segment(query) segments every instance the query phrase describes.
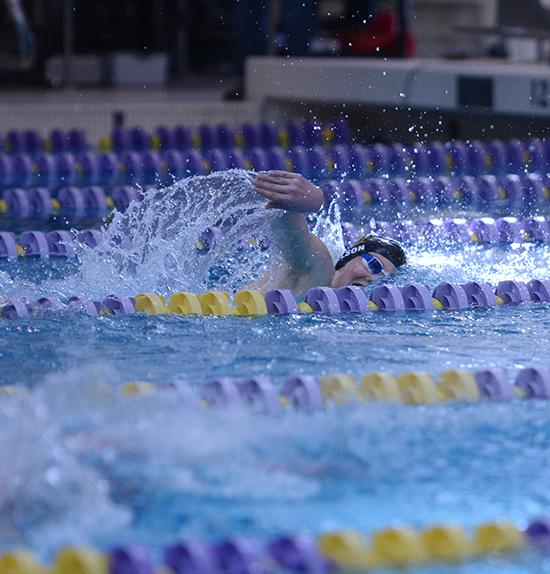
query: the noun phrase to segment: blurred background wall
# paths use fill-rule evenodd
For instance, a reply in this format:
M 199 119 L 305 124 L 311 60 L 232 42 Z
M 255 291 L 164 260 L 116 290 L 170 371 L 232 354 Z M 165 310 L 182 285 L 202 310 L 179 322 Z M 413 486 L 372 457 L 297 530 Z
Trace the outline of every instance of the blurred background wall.
M 251 21 L 243 21 L 242 14 L 248 0 L 0 0 L 0 82 L 5 85 L 61 85 L 69 72 L 71 83 L 94 85 L 128 85 L 178 83 L 201 77 L 238 75 L 242 65 L 240 59 L 245 31 L 253 34 L 256 29 L 265 29 L 270 52 L 285 54 L 285 28 L 298 24 L 284 15 L 292 12 L 294 2 L 282 0 L 253 0 Z M 309 40 L 309 54 L 384 57 L 383 51 L 353 50 L 354 45 L 365 45 L 374 27 L 379 39 L 396 20 L 379 18 L 380 13 L 399 13 L 400 5 L 406 5 L 408 31 L 414 40 L 414 47 L 407 54 L 422 57 L 462 57 L 503 55 L 502 50 L 491 51 L 498 39 L 493 36 L 458 33 L 455 26 L 523 26 L 547 29 L 549 22 L 547 0 L 409 0 L 405 2 L 385 0 L 310 0 L 315 21 Z M 23 13 L 26 26 L 14 24 L 14 10 Z M 71 59 L 70 70 L 66 68 L 69 55 Z M 352 33 L 353 42 L 345 41 Z

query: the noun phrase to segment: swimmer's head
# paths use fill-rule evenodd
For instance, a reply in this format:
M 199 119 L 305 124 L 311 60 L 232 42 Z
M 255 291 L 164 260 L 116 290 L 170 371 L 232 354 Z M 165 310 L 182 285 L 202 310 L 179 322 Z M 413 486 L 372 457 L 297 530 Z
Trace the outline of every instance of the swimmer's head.
M 345 251 L 335 266 L 335 273 L 332 283 L 333 289 L 349 285 L 365 286 L 394 272 L 407 261 L 404 250 L 396 241 L 373 235 L 363 237 L 351 247 Z

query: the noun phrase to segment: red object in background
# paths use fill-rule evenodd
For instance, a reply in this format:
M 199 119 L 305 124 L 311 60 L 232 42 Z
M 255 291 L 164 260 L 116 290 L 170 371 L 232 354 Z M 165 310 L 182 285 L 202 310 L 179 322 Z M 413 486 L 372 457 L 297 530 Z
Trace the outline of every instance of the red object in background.
M 401 56 L 399 33 L 400 25 L 397 13 L 390 10 L 383 10 L 378 13 L 371 22 L 362 27 L 345 30 L 339 33 L 342 55 L 365 56 L 388 57 Z M 411 34 L 407 33 L 405 48 L 405 57 L 413 57 L 415 52 L 415 41 Z

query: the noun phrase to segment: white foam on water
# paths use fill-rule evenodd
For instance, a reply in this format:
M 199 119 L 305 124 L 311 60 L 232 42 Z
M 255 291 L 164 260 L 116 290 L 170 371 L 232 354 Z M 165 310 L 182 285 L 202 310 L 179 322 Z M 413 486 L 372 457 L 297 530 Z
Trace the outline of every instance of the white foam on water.
M 66 433 L 64 417 L 54 415 L 43 394 L 20 390 L 13 395 L 3 395 L 0 399 L 0 417 L 2 432 L 0 436 L 0 452 L 5 463 L 0 468 L 0 530 L 3 547 L 28 546 L 38 550 L 50 550 L 64 544 L 76 544 L 88 539 L 101 536 L 111 536 L 130 525 L 131 511 L 117 504 L 110 498 L 108 481 L 92 466 L 83 464 L 70 445 L 70 435 Z M 85 378 L 81 370 L 80 379 Z
M 127 397 L 122 395 L 117 384 L 122 376 L 108 366 L 94 365 L 48 376 L 35 390 L 22 389 L 10 395 L 0 395 L 0 454 L 9 463 L 0 467 L 0 547 L 27 546 L 44 555 L 64 545 L 121 540 L 131 530 L 134 507 L 140 497 L 169 492 L 182 496 L 207 497 L 215 496 L 229 500 L 271 499 L 298 500 L 317 493 L 317 484 L 303 471 L 312 461 L 296 459 L 294 466 L 283 462 L 292 454 L 269 447 L 271 434 L 279 434 L 275 421 L 263 418 L 267 424 L 258 432 L 257 424 L 259 417 L 241 409 L 205 412 L 198 408 L 188 409 L 175 392 L 162 391 L 149 395 Z M 275 459 L 265 455 L 271 451 Z
M 162 512 L 154 501 L 164 496 L 185 515 L 190 500 L 219 503 L 181 525 L 181 536 L 189 536 L 188 527 L 209 537 L 208 525 L 229 520 L 240 504 L 253 529 L 270 521 L 264 513 L 270 504 L 286 504 L 290 508 L 317 507 L 311 518 L 316 528 L 323 513 L 323 501 L 345 494 L 354 502 L 356 525 L 368 530 L 377 518 L 366 512 L 377 492 L 438 494 L 442 507 L 454 510 L 462 503 L 472 521 L 504 515 L 535 515 L 550 503 L 546 487 L 548 476 L 540 462 L 548 456 L 547 404 L 495 403 L 417 407 L 377 404 L 337 407 L 313 414 L 290 412 L 279 417 L 260 416 L 245 409 L 212 409 L 188 408 L 175 390 L 123 397 L 118 386 L 124 376 L 107 366 L 91 366 L 51 375 L 35 390 L 0 396 L 0 453 L 11 463 L 0 468 L 0 529 L 3 546 L 28 545 L 45 554 L 62 545 L 76 543 L 104 543 L 131 538 L 134 514 L 147 502 L 147 513 Z M 423 500 L 416 501 L 424 509 L 421 521 L 434 518 Z M 385 512 L 397 511 L 391 499 L 381 502 Z M 164 541 L 174 540 L 175 532 L 163 532 Z M 482 490 L 489 480 L 495 494 Z M 502 496 L 513 484 L 514 497 Z M 298 531 L 303 525 L 291 523 L 287 527 Z M 529 485 L 519 488 L 529 476 Z M 487 505 L 479 507 L 481 496 Z

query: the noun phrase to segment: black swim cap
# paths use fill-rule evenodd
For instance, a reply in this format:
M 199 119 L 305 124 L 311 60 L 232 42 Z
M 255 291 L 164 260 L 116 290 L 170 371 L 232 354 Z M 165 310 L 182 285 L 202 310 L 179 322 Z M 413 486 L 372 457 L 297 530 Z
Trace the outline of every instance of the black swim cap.
M 372 235 L 367 235 L 358 240 L 354 245 L 346 250 L 336 264 L 334 269 L 338 270 L 351 260 L 360 255 L 367 253 L 376 253 L 385 257 L 397 268 L 403 265 L 407 262 L 404 250 L 399 243 L 391 239 Z

